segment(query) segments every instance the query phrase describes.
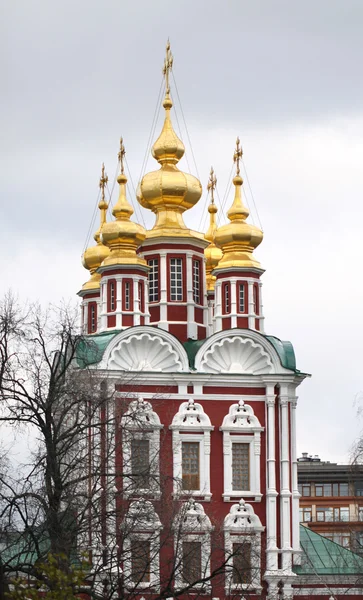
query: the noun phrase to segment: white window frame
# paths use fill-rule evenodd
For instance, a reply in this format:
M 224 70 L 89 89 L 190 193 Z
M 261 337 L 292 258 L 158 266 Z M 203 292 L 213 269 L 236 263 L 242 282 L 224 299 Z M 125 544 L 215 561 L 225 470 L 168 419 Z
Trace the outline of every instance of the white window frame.
M 183 542 L 201 542 L 201 572 L 202 578 L 208 578 L 210 574 L 211 540 L 211 533 L 213 529 L 209 518 L 205 513 L 203 506 L 192 499 L 183 504 L 173 523 L 174 537 L 175 571 L 175 587 L 178 589 L 185 587 L 187 584 L 184 579 L 183 574 Z M 211 584 L 210 581 L 193 586 L 192 589 L 196 589 L 203 593 L 210 593 L 211 589 Z
M 199 259 L 193 259 L 193 299 L 196 304 L 201 304 L 201 287 L 200 285 L 201 281 L 200 274 L 201 268 L 201 264 Z
M 226 563 L 225 592 L 227 596 L 233 593 L 251 591 L 262 592 L 261 579 L 261 534 L 265 528 L 263 527 L 259 518 L 254 512 L 252 505 L 246 503 L 242 498 L 238 504 L 233 504 L 230 509 L 229 513 L 224 520 L 224 530 Z M 251 562 L 253 566 L 251 573 L 251 583 L 233 583 L 233 546 L 236 542 L 242 544 L 247 543 L 251 544 Z
M 189 402 L 185 402 L 180 405 L 178 413 L 174 417 L 172 423 L 169 428 L 172 430 L 173 466 L 173 493 L 174 497 L 187 496 L 193 496 L 202 497 L 206 501 L 210 501 L 211 497 L 210 486 L 210 434 L 214 429 L 210 421 L 209 417 L 205 414 L 202 406 L 191 399 Z M 183 490 L 182 475 L 182 442 L 199 442 L 199 466 L 200 472 L 199 474 L 200 490 Z
M 242 399 L 236 404 L 232 404 L 229 409 L 229 413 L 224 418 L 223 423 L 219 430 L 223 432 L 224 477 L 224 486 L 223 499 L 227 502 L 243 497 L 260 503 L 262 497 L 261 490 L 260 474 L 261 442 L 261 432 L 265 429 L 260 424 L 258 419 L 254 414 L 252 407 L 245 404 Z M 232 443 L 244 443 L 249 444 L 249 490 L 232 490 Z
M 175 257 L 170 257 L 170 301 L 175 302 L 183 302 L 183 258 Z M 174 288 L 174 292 L 173 293 L 172 288 Z
M 155 302 L 159 302 L 159 275 L 160 277 L 159 270 L 159 258 L 153 258 L 148 260 L 148 265 L 150 268 L 148 280 L 149 286 L 149 303 Z
M 159 518 L 151 502 L 140 500 L 131 503 L 125 519 L 124 527 L 125 531 L 123 546 L 124 554 L 124 559 L 123 564 L 125 581 L 127 589 L 149 589 L 158 593 L 160 584 L 160 533 L 162 526 Z M 150 541 L 150 581 L 140 582 L 136 582 L 132 581 L 132 557 L 131 553 L 132 547 L 132 541 Z M 146 519 L 143 519 L 142 508 L 145 507 Z M 138 512 L 140 515 L 139 525 L 137 522 Z M 129 532 L 127 525 L 131 523 Z
M 131 496 L 136 496 L 151 495 L 155 498 L 159 498 L 161 494 L 160 487 L 160 432 L 163 427 L 157 414 L 153 409 L 150 403 L 140 397 L 130 403 L 128 409 L 121 419 L 122 437 L 123 442 L 122 445 L 123 469 L 123 495 L 126 499 Z M 150 480 L 150 487 L 142 489 L 136 487 L 132 477 L 131 443 L 133 439 L 149 440 Z

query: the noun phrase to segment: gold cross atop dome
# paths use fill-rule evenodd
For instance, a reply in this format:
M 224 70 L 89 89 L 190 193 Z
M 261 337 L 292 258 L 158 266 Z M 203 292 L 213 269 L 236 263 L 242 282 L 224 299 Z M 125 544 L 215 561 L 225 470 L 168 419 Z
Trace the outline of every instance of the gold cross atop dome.
M 166 56 L 164 62 L 163 70 L 163 74 L 165 78 L 166 84 L 166 94 L 169 95 L 170 93 L 170 88 L 169 75 L 173 65 L 173 56 L 170 49 L 170 43 L 168 39 L 166 47 Z
M 242 158 L 243 153 L 242 148 L 240 144 L 240 140 L 238 136 L 237 138 L 236 143 L 236 150 L 235 150 L 233 159 L 236 164 L 236 173 L 239 177 L 240 173 L 240 161 Z
M 120 141 L 120 147 L 118 155 L 118 160 L 120 164 L 120 170 L 121 174 L 124 174 L 124 158 L 126 153 L 125 148 L 123 143 L 123 139 L 121 136 Z
M 211 203 L 214 204 L 214 191 L 216 187 L 217 181 L 217 179 L 215 175 L 213 167 L 211 167 L 210 176 L 207 186 L 207 191 L 210 192 L 211 196 Z

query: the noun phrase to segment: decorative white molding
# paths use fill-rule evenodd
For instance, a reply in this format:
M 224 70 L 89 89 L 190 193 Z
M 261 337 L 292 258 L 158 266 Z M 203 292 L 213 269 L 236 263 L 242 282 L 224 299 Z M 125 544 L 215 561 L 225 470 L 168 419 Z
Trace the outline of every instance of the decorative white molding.
M 225 501 L 243 496 L 259 501 L 261 500 L 260 469 L 261 441 L 261 433 L 264 429 L 255 415 L 251 406 L 245 404 L 242 399 L 238 403 L 230 406 L 228 415 L 225 416 L 220 431 L 223 431 L 224 476 L 224 491 L 223 496 Z M 232 490 L 232 442 L 237 443 L 244 443 L 249 445 L 249 464 L 250 468 L 249 479 L 249 490 Z
M 172 423 L 169 428 L 173 431 L 173 459 L 174 495 L 204 496 L 204 500 L 210 500 L 211 496 L 210 489 L 210 433 L 214 428 L 211 424 L 209 417 L 205 414 L 202 406 L 190 398 L 189 402 L 185 402 L 180 405 L 179 410 L 174 417 Z M 200 490 L 182 490 L 182 442 L 199 442 L 199 465 L 200 471 L 199 476 L 200 486 Z
M 236 329 L 217 332 L 206 340 L 197 353 L 195 359 L 195 371 L 200 372 L 219 374 L 254 375 L 291 374 L 291 370 L 282 367 L 278 353 L 268 339 L 259 332 L 245 329 Z
M 252 506 L 241 499 L 238 504 L 232 505 L 229 513 L 225 518 L 224 523 L 224 527 L 226 562 L 226 569 L 225 590 L 227 594 L 245 591 L 260 591 L 262 587 L 261 584 L 261 534 L 265 529 L 262 525 L 259 517 L 255 514 Z M 233 583 L 233 543 L 241 544 L 246 544 L 250 545 L 251 551 L 251 579 L 250 583 Z
M 183 588 L 186 584 L 182 576 L 183 560 L 183 542 L 199 542 L 201 545 L 201 571 L 203 579 L 210 576 L 211 536 L 213 527 L 208 516 L 206 515 L 202 504 L 198 503 L 193 498 L 188 501 L 183 503 L 173 522 L 174 540 L 174 550 L 176 558 L 176 564 L 181 566 L 176 570 L 175 577 L 175 584 L 177 588 Z M 193 586 L 206 592 L 211 590 L 210 582 Z
M 182 372 L 189 371 L 188 357 L 182 345 L 174 336 L 163 330 L 149 326 L 136 326 L 125 330 L 119 334 L 111 341 L 106 350 L 100 367 L 109 370 L 157 372 Z
M 160 546 L 160 532 L 162 528 L 161 522 L 151 502 L 143 499 L 131 502 L 129 509 L 122 526 L 124 531 L 124 576 L 126 585 L 128 589 L 150 589 L 157 592 L 160 580 L 160 560 L 159 556 Z M 131 580 L 132 572 L 132 564 L 131 547 L 134 540 L 150 542 L 150 581 L 144 582 L 135 582 Z
M 160 431 L 163 427 L 157 414 L 153 409 L 150 403 L 140 397 L 129 404 L 128 409 L 121 419 L 121 424 L 123 440 L 123 450 L 122 454 L 123 460 L 123 496 L 127 497 L 135 495 L 152 495 L 155 497 L 160 497 Z M 132 463 L 131 450 L 132 440 L 137 439 L 149 441 L 149 487 L 141 489 L 132 476 Z

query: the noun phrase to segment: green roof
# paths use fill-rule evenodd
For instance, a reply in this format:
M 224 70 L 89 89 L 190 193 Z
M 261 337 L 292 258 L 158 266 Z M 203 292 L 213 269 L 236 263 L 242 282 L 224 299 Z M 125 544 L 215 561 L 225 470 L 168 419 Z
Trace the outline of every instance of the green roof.
M 313 531 L 306 526 L 300 525 L 300 544 L 303 551 L 301 565 L 295 566 L 293 571 L 298 575 L 361 575 L 363 572 L 363 558 L 340 545 L 332 541 Z
M 76 359 L 78 366 L 82 368 L 100 362 L 107 347 L 111 340 L 123 330 L 113 330 L 103 333 L 90 335 L 82 339 L 79 343 L 77 348 Z M 266 335 L 259 333 L 270 342 L 278 354 L 282 366 L 292 371 L 299 372 L 296 368 L 296 362 L 294 350 L 290 341 L 283 341 L 274 336 Z M 206 339 L 201 340 L 189 340 L 183 344 L 188 356 L 190 369 L 195 369 L 195 357 L 198 351 L 205 343 Z M 233 332 L 233 328 L 229 331 Z

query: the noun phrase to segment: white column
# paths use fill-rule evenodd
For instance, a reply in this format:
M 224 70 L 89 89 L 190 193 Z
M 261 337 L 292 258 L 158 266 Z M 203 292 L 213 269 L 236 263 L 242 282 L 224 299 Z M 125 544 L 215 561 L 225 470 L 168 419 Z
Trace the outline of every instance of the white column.
M 280 436 L 280 462 L 281 484 L 280 497 L 281 495 L 280 506 L 281 540 L 282 560 L 282 568 L 286 574 L 290 572 L 292 564 L 291 531 L 290 506 L 291 502 L 290 479 L 290 455 L 289 451 L 290 443 L 289 418 L 289 409 L 288 384 L 280 384 Z
M 267 540 L 266 561 L 266 568 L 268 572 L 276 571 L 278 567 L 277 529 L 277 520 L 276 499 L 278 494 L 276 488 L 276 467 L 275 444 L 276 423 L 275 422 L 275 401 L 274 384 L 267 384 L 266 389 L 267 421 L 267 487 L 266 500 L 267 506 L 266 517 L 267 521 L 266 536 Z
M 145 323 L 146 325 L 150 324 L 149 302 L 149 283 L 148 276 L 144 281 L 144 309 Z
M 82 304 L 83 318 L 83 333 L 86 334 L 88 333 L 88 302 L 85 300 L 84 299 Z
M 292 489 L 292 546 L 294 554 L 293 559 L 294 564 L 300 564 L 301 555 L 300 544 L 299 501 L 300 495 L 298 489 L 298 469 L 296 443 L 296 415 L 297 397 L 293 396 L 290 400 L 291 440 L 291 455 L 292 467 L 291 465 Z
M 105 280 L 101 285 L 100 293 L 101 293 L 101 316 L 100 329 L 104 331 L 107 327 L 107 283 Z
M 141 311 L 140 309 L 141 303 L 141 299 L 139 296 L 139 280 L 140 279 L 137 278 L 133 279 L 133 301 L 134 321 L 134 325 L 140 325 L 140 315 Z
M 253 295 L 253 281 L 248 281 L 248 325 L 249 329 L 251 329 L 255 330 L 256 329 L 255 324 L 255 313 Z
M 258 293 L 259 299 L 259 312 L 260 320 L 259 318 L 260 328 L 260 332 L 263 333 L 264 333 L 264 318 L 263 311 L 262 292 L 262 282 L 260 281 L 258 282 L 259 288 L 259 295 Z
M 236 281 L 234 280 L 230 282 L 231 304 L 231 328 L 233 328 L 237 327 L 237 304 L 236 285 Z
M 121 330 L 122 324 L 122 279 L 120 279 L 116 281 L 116 328 Z
M 195 320 L 194 308 L 195 306 L 193 296 L 193 263 L 191 254 L 187 254 L 186 259 L 186 274 L 187 282 L 186 280 L 187 306 L 187 337 L 191 339 L 197 339 L 197 326 Z M 201 278 L 201 272 L 200 275 Z
M 167 313 L 167 283 L 169 278 L 169 274 L 167 272 L 167 265 L 166 254 L 164 253 L 160 255 L 160 271 L 159 275 L 160 279 L 160 319 L 159 326 L 163 329 L 168 330 Z
M 222 330 L 222 320 L 221 315 L 222 311 L 221 302 L 221 293 L 222 285 L 220 280 L 217 280 L 215 286 L 215 306 L 214 311 L 215 309 L 214 316 L 214 332 L 218 332 Z

